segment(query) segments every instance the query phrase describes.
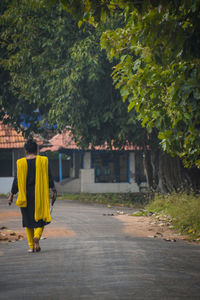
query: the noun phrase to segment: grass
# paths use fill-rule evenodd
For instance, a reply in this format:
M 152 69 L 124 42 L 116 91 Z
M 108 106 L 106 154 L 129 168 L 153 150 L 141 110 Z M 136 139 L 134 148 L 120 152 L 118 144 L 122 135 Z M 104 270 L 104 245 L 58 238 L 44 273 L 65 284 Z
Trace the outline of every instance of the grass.
M 116 193 L 118 194 L 112 193 L 98 193 L 94 194 L 88 193 L 81 193 L 73 194 L 69 193 L 71 194 L 64 194 L 57 197 L 57 199 L 66 199 L 75 200 L 83 202 L 91 203 L 104 204 L 114 206 L 119 206 L 124 207 L 122 206 L 128 207 L 135 208 L 144 208 L 144 206 L 148 201 L 148 195 L 143 193 Z M 8 194 L 0 194 L 0 197 L 4 198 L 8 198 Z
M 169 195 L 155 195 L 154 200 L 147 204 L 144 211 L 139 214 L 147 215 L 152 212 L 158 214 L 164 215 L 169 217 L 174 228 L 178 230 L 180 233 L 188 235 L 190 240 L 200 240 L 200 195 L 194 195 L 192 194 L 188 195 L 184 193 L 174 193 Z
M 113 206 L 123 206 L 135 208 L 134 207 L 140 208 L 144 207 L 145 203 L 147 203 L 147 195 L 146 195 L 142 193 L 128 193 L 124 194 L 118 193 L 120 194 L 110 193 L 99 193 L 95 194 L 87 193 L 82 193 L 78 194 L 65 194 L 61 196 L 58 197 L 58 199 L 66 199 L 77 200 L 83 202 L 92 203 L 105 204 Z
M 150 197 L 148 194 L 138 193 L 127 193 L 123 194 L 105 193 L 92 194 L 88 193 L 81 193 L 79 194 L 65 194 L 61 196 L 58 196 L 58 199 L 66 199 L 77 200 L 82 202 L 104 204 L 112 206 L 119 206 L 124 207 L 139 208 L 144 209 L 133 215 L 147 215 L 150 213 L 154 213 L 167 216 L 171 221 L 171 223 L 180 233 L 188 235 L 190 240 L 200 240 L 200 195 L 194 195 L 192 194 L 188 195 L 184 193 L 175 193 L 167 195 L 160 195 L 158 194 L 154 196 L 154 199 L 149 202 Z M 0 197 L 8 197 L 8 195 L 0 194 Z
M 10 193 L 5 194 L 1 193 L 3 194 L 0 194 L 0 198 L 8 198 L 9 194 Z

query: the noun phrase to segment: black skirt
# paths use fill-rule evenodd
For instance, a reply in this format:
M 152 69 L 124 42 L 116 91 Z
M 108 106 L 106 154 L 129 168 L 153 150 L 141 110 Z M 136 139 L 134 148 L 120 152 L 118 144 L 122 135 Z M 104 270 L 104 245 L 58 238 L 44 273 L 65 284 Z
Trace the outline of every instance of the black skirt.
M 28 165 L 27 182 L 26 190 L 27 198 L 27 207 L 25 208 L 21 208 L 22 218 L 22 225 L 23 227 L 34 228 L 42 227 L 48 224 L 50 224 L 42 220 L 38 220 L 40 221 L 36 222 L 34 217 L 35 211 L 35 166 L 36 160 L 35 158 L 33 159 L 28 159 L 27 161 Z M 12 187 L 11 192 L 15 195 L 18 191 L 17 177 L 15 176 Z M 50 168 L 49 169 L 49 187 L 52 188 L 54 187 L 54 183 L 51 175 Z

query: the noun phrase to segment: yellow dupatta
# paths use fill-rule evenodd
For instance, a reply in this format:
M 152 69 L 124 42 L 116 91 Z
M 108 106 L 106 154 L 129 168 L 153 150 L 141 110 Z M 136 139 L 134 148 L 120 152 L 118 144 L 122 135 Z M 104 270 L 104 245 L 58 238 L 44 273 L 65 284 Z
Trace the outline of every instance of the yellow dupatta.
M 18 197 L 16 203 L 17 206 L 20 207 L 27 207 L 26 187 L 27 176 L 28 168 L 28 167 L 26 158 L 22 158 L 18 160 L 17 161 L 17 174 L 18 190 L 19 192 Z
M 49 158 L 37 155 L 36 158 L 36 163 L 35 186 L 35 213 L 34 217 L 36 222 L 41 219 L 46 222 L 50 222 L 51 218 L 49 206 L 49 187 L 48 164 L 48 159 Z M 22 158 L 17 161 L 17 173 L 18 187 L 19 193 L 16 204 L 19 207 L 27 207 L 26 185 L 28 166 L 26 158 Z

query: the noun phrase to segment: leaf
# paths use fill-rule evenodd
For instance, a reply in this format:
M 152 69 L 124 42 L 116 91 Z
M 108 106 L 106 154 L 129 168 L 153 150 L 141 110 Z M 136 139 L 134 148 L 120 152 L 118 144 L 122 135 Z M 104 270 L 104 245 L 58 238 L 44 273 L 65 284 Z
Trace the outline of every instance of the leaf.
M 123 62 L 124 62 L 125 58 L 126 60 L 127 55 L 123 55 L 120 57 L 120 61 Z
M 78 25 L 79 28 L 82 26 L 83 22 L 82 20 L 79 20 Z
M 133 109 L 134 105 L 134 102 L 131 102 L 128 106 L 128 112 L 129 112 Z
M 129 91 L 127 87 L 126 86 L 122 88 L 121 87 L 120 92 L 122 97 L 127 96 L 129 95 Z

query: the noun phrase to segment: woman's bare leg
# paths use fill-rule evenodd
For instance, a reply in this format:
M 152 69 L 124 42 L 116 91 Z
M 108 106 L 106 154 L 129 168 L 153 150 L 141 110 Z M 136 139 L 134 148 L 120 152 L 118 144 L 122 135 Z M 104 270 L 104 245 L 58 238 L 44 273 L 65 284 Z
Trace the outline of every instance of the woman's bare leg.
M 34 235 L 34 239 L 33 237 L 36 252 L 39 252 L 41 249 L 39 243 L 40 238 L 41 238 L 44 227 L 37 227 L 39 228 L 35 228 Z

